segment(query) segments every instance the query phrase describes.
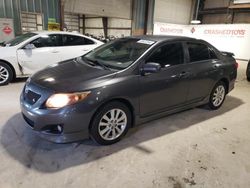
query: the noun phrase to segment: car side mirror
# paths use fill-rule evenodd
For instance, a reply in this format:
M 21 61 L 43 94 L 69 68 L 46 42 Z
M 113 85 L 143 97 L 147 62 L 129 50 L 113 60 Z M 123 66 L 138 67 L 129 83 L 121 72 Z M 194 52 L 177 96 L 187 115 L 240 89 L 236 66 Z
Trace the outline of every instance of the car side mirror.
M 31 50 L 36 48 L 34 44 L 27 44 L 24 48 L 24 49 Z
M 149 62 L 145 64 L 144 64 L 142 68 L 141 69 L 142 76 L 143 75 L 154 73 L 160 72 L 161 69 L 161 65 L 158 63 L 153 62 Z

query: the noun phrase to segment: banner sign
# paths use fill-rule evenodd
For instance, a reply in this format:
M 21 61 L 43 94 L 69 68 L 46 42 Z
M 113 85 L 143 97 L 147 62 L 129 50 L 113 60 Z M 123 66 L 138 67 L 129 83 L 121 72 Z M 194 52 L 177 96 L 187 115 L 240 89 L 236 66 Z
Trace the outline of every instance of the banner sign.
M 246 3 L 250 3 L 250 0 L 234 0 L 234 4 L 241 4 Z
M 3 42 L 9 41 L 10 40 L 14 38 L 14 32 L 13 19 L 1 18 L 0 19 L 0 43 Z
M 214 46 L 221 51 L 226 51 L 234 53 L 236 58 L 241 59 L 246 59 L 246 60 L 250 59 L 250 24 L 220 24 L 198 25 L 182 25 L 162 23 L 158 22 L 154 24 L 154 35 L 171 35 L 184 36 L 191 37 L 204 40 L 210 43 Z

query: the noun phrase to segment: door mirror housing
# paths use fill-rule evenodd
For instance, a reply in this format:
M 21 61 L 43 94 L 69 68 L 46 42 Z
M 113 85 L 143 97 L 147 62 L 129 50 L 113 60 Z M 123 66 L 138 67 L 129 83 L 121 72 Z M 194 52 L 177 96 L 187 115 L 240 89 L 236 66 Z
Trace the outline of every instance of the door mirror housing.
M 142 76 L 143 75 L 154 73 L 160 72 L 161 69 L 161 65 L 158 63 L 153 62 L 149 62 L 145 64 L 144 64 L 142 68 L 141 69 Z
M 27 44 L 24 48 L 24 49 L 31 50 L 36 48 L 34 44 Z

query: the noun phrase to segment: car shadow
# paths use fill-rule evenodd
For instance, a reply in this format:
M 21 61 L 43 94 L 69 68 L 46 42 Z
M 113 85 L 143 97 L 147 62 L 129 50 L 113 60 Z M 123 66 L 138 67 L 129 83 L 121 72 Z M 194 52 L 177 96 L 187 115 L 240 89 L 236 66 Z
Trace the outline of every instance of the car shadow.
M 124 139 L 118 143 L 108 146 L 99 146 L 90 140 L 86 140 L 81 142 L 68 144 L 57 144 L 49 142 L 40 138 L 26 126 L 26 124 L 22 118 L 20 113 L 16 114 L 7 121 L 3 127 L 1 135 L 1 144 L 8 154 L 27 168 L 31 168 L 46 173 L 51 173 L 75 166 L 85 164 L 108 156 L 127 148 L 133 147 L 137 150 L 148 155 L 154 152 L 152 148 L 148 148 L 142 145 L 143 142 L 147 141 L 167 135 L 167 134 L 182 130 L 207 120 L 221 115 L 238 107 L 243 104 L 243 101 L 237 98 L 230 96 L 228 96 L 223 106 L 218 110 L 212 111 L 202 108 L 196 108 L 175 114 L 132 128 Z
M 23 78 L 16 78 L 11 82 L 14 83 L 27 82 L 25 81 L 29 78 L 27 77 L 25 77 Z

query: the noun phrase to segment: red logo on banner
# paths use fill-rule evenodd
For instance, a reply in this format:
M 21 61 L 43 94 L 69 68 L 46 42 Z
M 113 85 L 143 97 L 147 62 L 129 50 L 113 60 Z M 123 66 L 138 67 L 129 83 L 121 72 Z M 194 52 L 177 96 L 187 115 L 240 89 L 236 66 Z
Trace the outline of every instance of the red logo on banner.
M 5 26 L 2 31 L 6 34 L 8 35 L 9 34 L 13 31 L 12 30 L 9 26 Z
M 195 28 L 194 27 L 191 29 L 191 33 L 194 33 L 195 32 Z

